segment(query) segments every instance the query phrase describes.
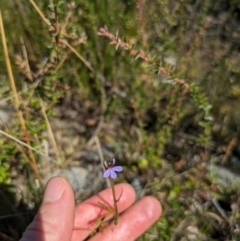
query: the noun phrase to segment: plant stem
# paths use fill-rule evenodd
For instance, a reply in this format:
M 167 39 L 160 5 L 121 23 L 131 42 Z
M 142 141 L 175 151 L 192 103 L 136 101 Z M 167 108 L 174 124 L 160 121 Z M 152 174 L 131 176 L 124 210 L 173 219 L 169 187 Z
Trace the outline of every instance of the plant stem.
M 118 223 L 118 214 L 117 201 L 115 191 L 114 184 L 112 178 L 109 178 L 112 191 L 113 196 L 114 212 L 114 224 L 117 225 Z

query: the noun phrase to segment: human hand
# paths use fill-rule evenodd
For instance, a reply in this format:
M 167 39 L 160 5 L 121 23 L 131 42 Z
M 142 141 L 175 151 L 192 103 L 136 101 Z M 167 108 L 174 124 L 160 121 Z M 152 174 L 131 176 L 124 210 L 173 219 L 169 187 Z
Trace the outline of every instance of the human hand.
M 95 221 L 108 213 L 98 203 L 100 202 L 112 206 L 113 201 L 112 192 L 110 188 L 102 191 L 96 195 L 75 206 L 74 195 L 70 185 L 63 177 L 56 177 L 51 179 L 47 185 L 44 195 L 42 203 L 34 219 L 27 228 L 20 241 L 75 241 L 80 241 L 86 239 L 93 230 Z M 111 241 L 115 241 L 119 240 L 124 241 L 129 241 L 134 240 L 150 227 L 160 216 L 162 211 L 160 203 L 154 198 L 149 196 L 143 198 L 134 204 L 135 196 L 135 190 L 128 184 L 117 184 L 115 187 L 117 197 L 122 196 L 117 204 L 120 215 L 118 224 L 115 226 L 113 222 L 88 240 L 91 241 Z M 126 211 L 122 213 L 125 209 Z

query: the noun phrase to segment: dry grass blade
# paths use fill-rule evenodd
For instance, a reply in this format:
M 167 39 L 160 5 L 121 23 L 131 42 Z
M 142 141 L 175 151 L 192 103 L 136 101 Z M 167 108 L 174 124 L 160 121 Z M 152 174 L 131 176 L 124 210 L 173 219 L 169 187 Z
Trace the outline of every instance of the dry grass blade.
M 49 137 L 53 146 L 57 160 L 59 160 L 60 156 L 60 152 L 59 152 L 57 144 L 52 130 L 50 123 L 46 114 L 44 104 L 42 100 L 42 98 L 40 102 L 41 104 L 41 108 L 43 116 L 47 125 L 48 133 L 49 133 Z
M 42 12 L 33 0 L 29 0 L 30 2 L 38 13 L 45 23 L 50 26 L 51 25 L 50 21 L 46 18 Z
M 78 57 L 85 65 L 92 73 L 93 71 L 93 69 L 91 65 L 78 51 L 70 44 L 65 40 L 61 40 L 60 42 L 64 44 Z
M 8 138 L 14 141 L 23 146 L 25 146 L 25 147 L 34 151 L 40 155 L 46 157 L 50 158 L 45 154 L 43 153 L 29 145 L 28 145 L 24 142 L 23 142 L 16 138 L 12 136 L 1 130 L 0 129 L 0 133 L 7 137 Z
M 0 12 L 0 28 L 2 39 L 3 48 L 4 52 L 6 65 L 11 86 L 12 92 L 13 92 L 13 96 L 15 103 L 20 124 L 23 132 L 26 136 L 27 145 L 30 146 L 29 134 L 28 134 L 24 118 L 22 110 L 20 110 L 20 105 L 21 105 L 18 95 L 12 70 L 10 59 L 6 42 L 6 40 L 4 28 L 1 11 Z M 28 149 L 29 160 L 31 161 L 31 165 L 35 168 L 33 168 L 35 173 L 38 178 L 40 183 L 42 184 L 42 180 L 39 174 L 39 173 L 35 158 L 31 149 Z
M 101 166 L 102 164 L 103 171 L 105 171 L 104 162 L 102 149 L 100 143 L 98 136 L 95 136 L 94 139 L 96 144 L 99 157 L 101 161 Z M 109 180 L 107 177 L 106 181 L 109 188 L 111 185 Z

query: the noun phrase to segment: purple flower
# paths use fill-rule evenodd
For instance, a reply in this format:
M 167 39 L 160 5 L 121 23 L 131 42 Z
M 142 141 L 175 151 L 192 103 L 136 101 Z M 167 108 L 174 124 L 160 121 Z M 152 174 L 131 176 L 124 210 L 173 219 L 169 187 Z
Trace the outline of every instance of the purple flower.
M 105 178 L 111 177 L 112 179 L 116 179 L 117 175 L 116 172 L 120 172 L 123 171 L 123 167 L 121 166 L 114 166 L 115 162 L 115 159 L 113 158 L 112 162 L 108 161 L 110 162 L 106 162 L 105 160 L 104 165 L 106 169 L 106 170 L 103 175 L 104 179 Z

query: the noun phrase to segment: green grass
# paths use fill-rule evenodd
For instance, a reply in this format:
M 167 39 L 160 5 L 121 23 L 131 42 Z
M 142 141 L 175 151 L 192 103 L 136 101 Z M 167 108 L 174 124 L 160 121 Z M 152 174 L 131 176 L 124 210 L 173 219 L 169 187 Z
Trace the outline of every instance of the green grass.
M 12 218 L 1 219 L 0 232 L 18 240 L 40 203 L 43 188 L 42 181 L 50 172 L 73 165 L 78 160 L 77 153 L 96 151 L 92 139 L 95 135 L 99 137 L 102 147 L 110 150 L 126 169 L 121 181 L 131 182 L 134 176 L 139 177 L 145 189 L 142 195 L 150 194 L 156 196 L 163 204 L 163 216 L 150 231 L 142 236 L 139 240 L 179 240 L 193 230 L 198 234 L 196 240 L 237 240 L 240 234 L 232 231 L 239 220 L 239 209 L 228 211 L 228 220 L 223 219 L 216 208 L 209 200 L 213 197 L 228 207 L 239 201 L 239 189 L 233 186 L 223 187 L 203 168 L 202 163 L 210 163 L 214 158 L 229 164 L 232 155 L 240 155 L 238 144 L 240 114 L 239 101 L 240 94 L 239 73 L 239 4 L 235 0 L 210 2 L 206 0 L 196 2 L 163 0 L 149 1 L 91 1 L 77 0 L 74 5 L 69 1 L 58 1 L 55 6 L 46 0 L 33 6 L 32 1 L 14 0 L 2 0 L 1 9 L 6 37 L 1 40 L 6 42 L 10 58 L 11 71 L 7 66 L 7 59 L 4 54 L 4 48 L 0 48 L 0 108 L 10 113 L 10 119 L 3 127 L 0 137 L 0 177 L 1 197 L 4 201 L 1 205 L 1 216 L 12 214 Z M 104 183 L 94 190 L 83 192 L 80 199 L 84 199 L 104 187 Z M 14 228 L 16 212 L 21 214 L 21 225 Z M 81 156 L 79 165 L 86 166 L 86 160 Z M 224 228 L 219 225 L 219 219 L 223 220 Z M 15 189 L 20 191 L 14 196 Z

